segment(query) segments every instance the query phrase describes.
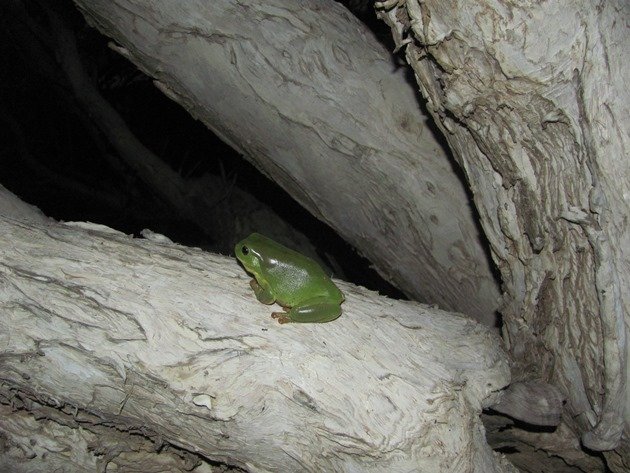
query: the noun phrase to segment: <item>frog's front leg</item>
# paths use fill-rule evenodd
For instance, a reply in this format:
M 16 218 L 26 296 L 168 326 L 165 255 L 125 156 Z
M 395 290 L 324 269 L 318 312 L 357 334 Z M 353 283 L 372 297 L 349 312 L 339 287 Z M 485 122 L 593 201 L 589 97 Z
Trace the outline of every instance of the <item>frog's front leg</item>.
M 275 302 L 275 298 L 271 291 L 270 287 L 264 287 L 258 283 L 256 279 L 252 279 L 250 282 L 250 286 L 253 290 L 258 301 L 264 304 L 271 304 Z
M 331 302 L 328 297 L 316 297 L 302 302 L 292 307 L 286 312 L 273 312 L 272 317 L 278 320 L 279 323 L 295 322 L 302 323 L 319 323 L 331 321 L 339 317 L 341 313 L 341 308 L 339 303 Z

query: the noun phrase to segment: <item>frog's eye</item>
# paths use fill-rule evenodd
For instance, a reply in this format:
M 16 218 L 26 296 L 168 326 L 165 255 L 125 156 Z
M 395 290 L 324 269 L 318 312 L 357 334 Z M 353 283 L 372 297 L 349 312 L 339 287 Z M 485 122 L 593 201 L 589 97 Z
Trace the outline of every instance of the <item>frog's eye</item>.
M 249 250 L 247 246 L 243 246 L 241 250 L 243 254 L 243 255 L 247 255 L 249 252 Z

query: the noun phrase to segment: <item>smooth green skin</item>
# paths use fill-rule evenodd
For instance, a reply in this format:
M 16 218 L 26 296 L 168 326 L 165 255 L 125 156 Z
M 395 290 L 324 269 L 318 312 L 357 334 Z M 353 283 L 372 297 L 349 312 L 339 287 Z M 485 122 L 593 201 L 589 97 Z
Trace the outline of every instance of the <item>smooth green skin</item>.
M 280 323 L 295 322 L 327 322 L 338 318 L 341 313 L 340 305 L 344 300 L 344 296 L 330 278 L 314 260 L 288 248 L 258 233 L 253 233 L 235 246 L 235 254 L 248 273 L 254 276 L 250 284 L 258 300 L 265 304 L 279 303 L 286 312 L 275 312 L 271 315 Z

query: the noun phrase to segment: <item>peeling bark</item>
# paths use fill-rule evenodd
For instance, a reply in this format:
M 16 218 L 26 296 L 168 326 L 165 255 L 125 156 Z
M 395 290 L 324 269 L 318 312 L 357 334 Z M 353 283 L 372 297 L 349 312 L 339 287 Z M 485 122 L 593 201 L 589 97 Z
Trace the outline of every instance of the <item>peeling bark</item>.
M 628 224 L 630 187 L 630 169 L 627 158 L 630 154 L 630 102 L 625 82 L 630 72 L 625 52 L 630 49 L 630 5 L 626 2 L 527 2 L 516 5 L 498 1 L 468 2 L 403 0 L 379 3 L 381 17 L 392 27 L 399 46 L 404 47 L 428 106 L 466 172 L 485 231 L 504 282 L 504 336 L 515 361 L 513 373 L 517 379 L 542 379 L 558 386 L 567 398 L 565 421 L 586 447 L 595 450 L 627 449 L 627 437 L 621 446 L 622 433 L 630 424 L 627 335 L 630 304 L 630 230 Z
M 44 473 L 70 471 L 74 473 L 99 473 L 114 470 L 130 472 L 161 473 L 166 471 L 174 473 L 209 473 L 213 471 L 212 466 L 196 455 L 164 445 L 158 452 L 154 443 L 142 435 L 134 435 L 98 424 L 76 408 L 69 408 L 64 412 L 21 396 L 19 392 L 7 390 L 7 385 L 0 385 L 0 401 L 5 402 L 10 401 L 11 406 L 0 404 L 0 471 L 14 473 Z M 216 469 L 222 472 L 232 470 Z M 9 391 L 10 398 L 5 397 Z
M 32 403 L 75 415 L 82 422 L 138 434 L 157 443 L 252 471 L 431 471 L 492 472 L 515 471 L 487 446 L 479 411 L 496 399 L 496 393 L 509 382 L 509 368 L 498 338 L 487 328 L 468 319 L 415 303 L 394 301 L 346 283 L 338 282 L 346 297 L 342 316 L 334 323 L 281 325 L 270 318 L 271 308 L 257 302 L 248 286 L 248 277 L 233 259 L 167 243 L 132 238 L 101 226 L 79 223 L 36 225 L 0 216 L 0 348 L 0 399 L 25 409 Z

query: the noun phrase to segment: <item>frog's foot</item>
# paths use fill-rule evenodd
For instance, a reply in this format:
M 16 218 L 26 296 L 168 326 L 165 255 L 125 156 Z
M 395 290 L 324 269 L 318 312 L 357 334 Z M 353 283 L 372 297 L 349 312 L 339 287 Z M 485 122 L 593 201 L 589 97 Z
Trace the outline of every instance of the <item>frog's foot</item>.
M 272 312 L 271 317 L 275 319 L 281 324 L 287 323 L 291 322 L 291 320 L 287 315 L 285 312 Z

